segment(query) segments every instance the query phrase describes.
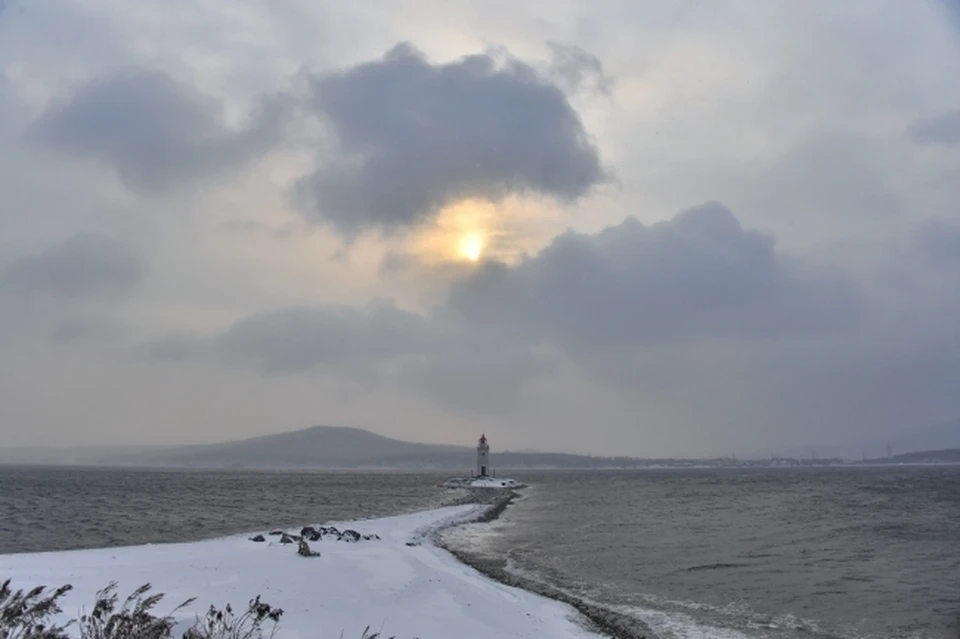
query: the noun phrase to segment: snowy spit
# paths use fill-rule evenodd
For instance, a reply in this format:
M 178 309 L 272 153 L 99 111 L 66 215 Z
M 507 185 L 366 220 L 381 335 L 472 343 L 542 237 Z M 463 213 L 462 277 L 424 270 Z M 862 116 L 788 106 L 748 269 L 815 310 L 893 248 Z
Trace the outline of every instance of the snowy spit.
M 471 478 L 456 478 L 445 481 L 443 486 L 449 488 L 483 488 L 506 489 L 521 488 L 526 486 L 526 485 L 513 479 L 507 478 L 479 477 Z
M 281 544 L 279 536 L 267 536 L 265 542 L 252 542 L 249 534 L 199 542 L 0 556 L 0 580 L 12 578 L 14 588 L 71 584 L 75 587 L 61 600 L 64 620 L 92 607 L 96 591 L 115 580 L 122 598 L 147 581 L 166 596 L 156 610 L 162 615 L 192 596 L 198 600 L 177 615 L 177 631 L 182 632 L 212 604 L 244 609 L 248 600 L 256 596 L 285 610 L 276 639 L 359 639 L 365 628 L 402 639 L 424 639 L 597 638 L 582 626 L 576 611 L 566 605 L 486 578 L 431 542 L 434 530 L 476 518 L 485 507 L 467 504 L 394 517 L 353 522 L 332 522 L 339 530 L 350 529 L 381 537 L 352 543 L 326 537 L 309 545 L 321 556 L 308 558 L 297 555 L 297 544 Z

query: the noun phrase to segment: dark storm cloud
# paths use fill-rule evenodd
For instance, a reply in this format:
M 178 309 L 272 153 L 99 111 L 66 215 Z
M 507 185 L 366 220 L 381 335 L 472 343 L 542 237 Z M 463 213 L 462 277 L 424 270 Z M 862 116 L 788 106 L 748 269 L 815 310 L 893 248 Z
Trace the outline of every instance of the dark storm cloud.
M 38 254 L 22 258 L 6 266 L 0 273 L 0 288 L 7 291 L 28 295 L 45 295 L 75 299 L 112 299 L 127 296 L 141 279 L 144 273 L 144 262 L 123 243 L 101 235 L 90 233 L 81 233 Z
M 485 198 L 496 200 L 508 194 L 534 192 L 567 201 L 576 200 L 606 178 L 598 153 L 564 92 L 527 65 L 515 59 L 498 60 L 490 55 L 471 55 L 447 64 L 432 65 L 410 44 L 400 44 L 378 60 L 314 78 L 312 106 L 334 129 L 342 155 L 321 159 L 315 172 L 299 181 L 297 194 L 313 213 L 348 235 L 372 228 L 388 231 L 419 223 L 445 205 L 463 198 Z
M 915 123 L 908 129 L 908 133 L 912 140 L 919 144 L 949 146 L 960 145 L 960 110 L 955 110 L 933 117 L 921 120 Z
M 831 330 L 855 320 L 859 311 L 856 292 L 841 275 L 812 271 L 777 254 L 772 236 L 743 229 L 732 213 L 719 204 L 711 203 L 682 212 L 670 221 L 647 227 L 632 218 L 592 236 L 567 231 L 539 254 L 513 268 L 493 262 L 455 286 L 448 305 L 466 321 L 525 331 L 533 339 L 550 339 L 572 347 L 615 348 L 646 343 L 735 337 L 747 339 Z
M 159 191 L 235 167 L 278 142 L 286 108 L 282 99 L 274 97 L 263 101 L 256 116 L 247 129 L 231 130 L 222 122 L 222 105 L 216 100 L 201 94 L 162 71 L 130 70 L 98 78 L 78 88 L 69 98 L 50 107 L 31 128 L 28 138 L 60 151 L 96 160 L 112 168 L 129 187 L 149 191 Z

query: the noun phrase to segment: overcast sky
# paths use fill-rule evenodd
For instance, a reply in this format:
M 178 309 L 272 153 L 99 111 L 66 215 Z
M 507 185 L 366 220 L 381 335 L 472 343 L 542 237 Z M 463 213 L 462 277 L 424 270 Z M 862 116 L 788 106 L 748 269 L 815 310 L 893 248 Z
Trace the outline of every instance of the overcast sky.
M 960 3 L 950 0 L 693 0 L 326 2 L 311 0 L 7 0 L 0 2 L 0 441 L 3 445 L 204 443 L 323 424 L 360 427 L 402 439 L 469 444 L 484 430 L 496 447 L 642 455 L 715 455 L 886 438 L 960 416 Z

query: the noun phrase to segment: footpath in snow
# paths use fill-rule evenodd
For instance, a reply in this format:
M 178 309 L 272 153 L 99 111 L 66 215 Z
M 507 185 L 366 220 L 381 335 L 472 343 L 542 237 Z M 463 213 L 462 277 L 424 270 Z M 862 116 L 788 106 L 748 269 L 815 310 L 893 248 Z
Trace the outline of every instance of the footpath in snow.
M 328 537 L 309 545 L 322 556 L 307 559 L 297 554 L 297 544 L 280 544 L 280 536 L 267 536 L 263 543 L 249 541 L 250 534 L 200 542 L 30 554 L 0 555 L 0 581 L 11 577 L 14 589 L 72 584 L 74 588 L 60 601 L 66 617 L 77 616 L 82 607 L 89 613 L 97 591 L 112 581 L 118 582 L 121 599 L 146 581 L 165 596 L 155 611 L 163 615 L 187 598 L 196 597 L 196 603 L 177 615 L 179 632 L 190 626 L 211 604 L 245 609 L 248 600 L 260 594 L 263 601 L 285 609 L 276 639 L 359 639 L 367 626 L 387 639 L 507 639 L 528 637 L 542 639 L 597 638 L 579 624 L 577 614 L 570 606 L 485 578 L 430 542 L 431 532 L 443 526 L 475 517 L 483 507 L 467 504 L 400 516 L 347 523 L 334 523 L 341 531 L 348 528 L 381 538 L 350 543 Z

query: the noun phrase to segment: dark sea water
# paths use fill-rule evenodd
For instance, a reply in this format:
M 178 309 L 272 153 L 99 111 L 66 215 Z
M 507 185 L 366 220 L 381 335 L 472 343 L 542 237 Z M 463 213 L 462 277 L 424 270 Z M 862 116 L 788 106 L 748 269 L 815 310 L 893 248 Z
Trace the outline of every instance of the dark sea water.
M 495 523 L 449 533 L 453 544 L 494 557 L 507 557 L 509 569 L 642 618 L 664 638 L 908 638 L 959 639 L 960 630 L 960 466 L 857 469 L 687 470 L 539 474 L 526 476 L 532 487 Z
M 199 540 L 236 533 L 322 521 L 359 519 L 397 514 L 439 507 L 448 497 L 438 486 L 439 476 L 411 473 L 345 473 L 213 471 L 171 471 L 70 468 L 17 468 L 0 466 L 0 554 Z
M 663 639 L 868 639 L 960 639 L 960 466 L 881 469 L 757 470 L 696 470 L 526 473 L 518 476 L 531 484 L 499 520 L 449 532 L 449 544 L 505 561 L 508 569 L 644 620 Z M 17 468 L 0 468 L 0 553 L 21 552 L 190 540 L 316 521 L 370 517 L 435 507 L 449 501 L 451 494 L 437 487 L 444 474 L 200 472 Z

